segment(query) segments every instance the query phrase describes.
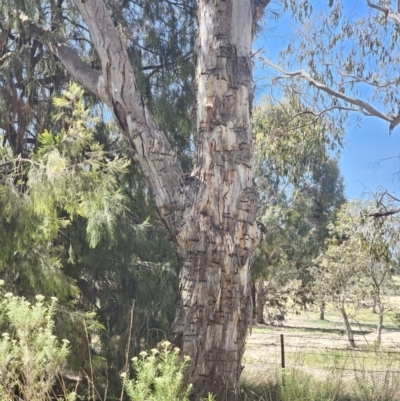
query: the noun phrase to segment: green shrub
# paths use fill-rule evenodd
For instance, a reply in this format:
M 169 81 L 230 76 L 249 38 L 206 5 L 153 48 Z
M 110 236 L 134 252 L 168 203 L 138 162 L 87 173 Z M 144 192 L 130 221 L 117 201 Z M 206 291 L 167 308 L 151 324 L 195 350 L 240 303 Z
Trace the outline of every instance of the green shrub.
M 20 399 L 32 401 L 41 401 L 54 399 L 52 388 L 55 382 L 56 378 L 65 362 L 69 352 L 67 340 L 63 340 L 61 345 L 53 334 L 54 324 L 52 317 L 58 300 L 53 297 L 50 303 L 44 303 L 44 296 L 36 295 L 36 301 L 32 304 L 22 297 L 15 296 L 7 292 L 0 304 L 0 318 L 1 328 L 7 330 L 2 334 L 0 342 L 0 400 L 9 401 Z M 75 394 L 71 393 L 67 398 L 71 400 L 75 399 Z
M 161 343 L 161 353 L 156 349 L 152 349 L 150 353 L 144 351 L 140 353 L 140 358 L 136 357 L 132 359 L 134 372 L 136 378 L 132 380 L 128 379 L 126 373 L 122 375 L 124 388 L 131 401 L 188 401 L 192 388 L 191 383 L 186 387 L 183 386 L 184 372 L 190 358 L 186 356 L 182 358 L 180 350 L 167 341 Z M 206 401 L 214 401 L 214 397 L 210 393 Z
M 129 380 L 126 374 L 122 374 L 124 388 L 131 401 L 165 401 L 169 400 L 184 401 L 189 401 L 189 396 L 191 389 L 191 385 L 185 388 L 182 386 L 184 371 L 189 358 L 185 357 L 183 361 L 180 355 L 180 350 L 173 347 L 168 341 L 161 344 L 161 353 L 156 349 L 152 349 L 150 353 L 144 351 L 140 353 L 140 358 L 136 357 L 132 359 L 134 372 L 136 379 Z

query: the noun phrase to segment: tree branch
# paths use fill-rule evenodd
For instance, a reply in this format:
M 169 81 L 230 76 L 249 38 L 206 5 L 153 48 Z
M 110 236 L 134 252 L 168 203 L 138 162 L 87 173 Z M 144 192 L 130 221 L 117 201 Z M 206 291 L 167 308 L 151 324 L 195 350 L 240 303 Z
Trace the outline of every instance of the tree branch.
M 377 10 L 385 15 L 385 17 L 393 20 L 399 24 L 400 24 L 400 14 L 399 16 L 400 11 L 400 7 L 398 4 L 398 12 L 394 12 L 391 10 L 389 8 L 374 4 L 369 0 L 366 0 L 367 5 L 371 8 Z
M 1 57 L 0 58 L 0 64 L 1 64 L 7 60 L 7 59 L 11 57 L 13 53 L 12 52 L 8 52 L 6 53 Z
M 398 85 L 400 81 L 400 77 L 392 80 L 381 83 L 377 82 L 372 82 L 368 80 L 349 74 L 346 73 L 342 71 L 338 71 L 341 76 L 350 78 L 353 80 L 352 83 L 364 83 L 371 86 L 379 88 L 386 88 L 393 85 Z
M 316 113 L 310 110 L 305 110 L 295 114 L 290 119 L 285 122 L 282 126 L 285 126 L 298 117 L 306 114 L 310 114 L 316 118 L 310 123 L 305 124 L 297 127 L 291 128 L 293 129 L 297 129 L 302 128 L 305 126 L 311 125 L 315 123 L 316 121 L 322 117 L 322 115 L 332 110 L 336 109 L 350 111 L 354 111 L 354 109 L 345 107 L 337 106 L 333 106 L 326 109 L 325 109 L 318 113 Z
M 101 64 L 101 74 L 91 69 L 79 59 L 76 53 L 71 47 L 60 40 L 55 40 L 53 35 L 46 30 L 33 25 L 25 17 L 21 18 L 26 25 L 28 32 L 47 45 L 52 52 L 57 55 L 68 70 L 85 88 L 91 91 L 109 106 L 117 122 L 127 137 L 135 151 L 132 157 L 140 165 L 146 185 L 155 202 L 161 220 L 167 230 L 174 236 L 178 226 L 177 222 L 185 200 L 182 194 L 183 182 L 183 174 L 180 164 L 165 135 L 158 127 L 152 115 L 145 105 L 137 88 L 134 72 L 129 59 L 125 45 L 118 30 L 114 25 L 106 5 L 100 0 L 71 0 L 80 12 L 89 30 L 95 48 L 99 56 Z
M 270 0 L 253 0 L 254 8 L 254 17 L 253 17 L 255 22 L 261 19 L 264 13 L 264 11 L 267 6 L 270 2 Z
M 400 199 L 397 198 L 392 195 L 386 190 L 379 196 L 379 199 L 377 199 L 377 205 L 382 209 L 378 212 L 377 212 L 365 215 L 369 217 L 374 217 L 374 219 L 379 219 L 377 218 L 385 217 L 396 214 L 400 212 L 400 208 L 388 210 L 386 206 L 383 201 L 386 196 L 397 202 L 400 202 Z
M 74 49 L 59 38 L 56 37 L 54 33 L 33 23 L 22 11 L 19 16 L 24 32 L 38 40 L 40 42 L 45 44 L 53 54 L 57 56 L 71 75 L 86 88 L 97 96 L 99 96 L 97 87 L 99 82 L 100 74 L 96 71 L 92 69 L 82 61 Z
M 266 59 L 263 59 L 264 62 L 282 73 L 287 77 L 291 77 L 292 78 L 297 77 L 302 78 L 309 82 L 313 86 L 318 89 L 334 97 L 345 101 L 359 108 L 359 111 L 368 116 L 374 116 L 391 123 L 390 126 L 390 130 L 400 123 L 400 116 L 395 117 L 384 114 L 367 103 L 360 99 L 351 97 L 341 92 L 337 91 L 314 79 L 303 69 L 297 71 L 291 72 L 287 71 L 283 69 L 279 66 Z
M 381 218 L 384 217 L 388 217 L 388 216 L 396 214 L 400 212 L 400 209 L 393 209 L 395 210 L 391 210 L 383 212 L 378 212 L 370 214 L 368 214 L 365 216 L 372 217 L 375 219 Z

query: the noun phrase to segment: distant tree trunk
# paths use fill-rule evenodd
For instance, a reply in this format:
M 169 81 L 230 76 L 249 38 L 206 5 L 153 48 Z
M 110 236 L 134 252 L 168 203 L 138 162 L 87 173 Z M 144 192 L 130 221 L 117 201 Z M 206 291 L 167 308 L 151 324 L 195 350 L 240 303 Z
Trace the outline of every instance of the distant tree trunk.
M 58 57 L 73 77 L 107 104 L 131 144 L 133 160 L 140 165 L 146 185 L 155 203 L 160 220 L 174 243 L 180 266 L 179 291 L 171 339 L 187 355 L 191 357 L 187 380 L 194 385 L 193 400 L 200 400 L 211 390 L 218 401 L 235 401 L 239 394 L 239 381 L 247 329 L 251 318 L 250 267 L 253 254 L 260 241 L 260 234 L 256 222 L 258 199 L 252 173 L 253 155 L 253 137 L 251 123 L 252 77 L 252 38 L 255 26 L 269 0 L 197 0 L 199 30 L 197 42 L 196 96 L 194 146 L 194 169 L 190 175 L 184 175 L 180 164 L 165 134 L 161 131 L 140 95 L 124 41 L 112 20 L 105 4 L 100 0 L 72 0 L 80 12 L 88 27 L 102 66 L 101 73 L 86 65 L 66 40 L 60 40 L 50 31 L 36 25 L 23 14 L 19 17 L 25 30 L 42 42 Z
M 376 294 L 377 295 L 373 298 L 376 300 L 376 306 L 378 309 L 378 322 L 376 334 L 376 340 L 380 345 L 381 341 L 382 331 L 383 327 L 383 323 L 385 311 L 385 307 L 382 301 L 380 294 L 380 290 L 378 287 Z
M 265 281 L 261 278 L 258 283 L 257 294 L 257 316 L 256 321 L 261 324 L 265 324 L 264 315 L 264 308 L 266 301 Z
M 322 300 L 320 306 L 320 320 L 325 320 L 325 310 L 326 304 L 325 300 Z
M 378 343 L 380 344 L 381 342 L 382 331 L 383 327 L 384 313 L 384 308 L 382 304 L 382 310 L 380 307 L 378 315 L 377 336 L 376 337 Z
M 253 318 L 257 316 L 255 316 L 256 310 L 256 284 L 257 283 L 253 282 L 251 284 L 251 294 L 253 305 Z
M 373 313 L 376 314 L 377 314 L 377 296 L 374 292 L 373 299 Z
M 346 334 L 347 334 L 349 343 L 352 348 L 356 347 L 355 346 L 354 334 L 349 321 L 347 313 L 345 309 L 344 302 L 342 302 L 341 308 L 340 310 L 345 324 Z

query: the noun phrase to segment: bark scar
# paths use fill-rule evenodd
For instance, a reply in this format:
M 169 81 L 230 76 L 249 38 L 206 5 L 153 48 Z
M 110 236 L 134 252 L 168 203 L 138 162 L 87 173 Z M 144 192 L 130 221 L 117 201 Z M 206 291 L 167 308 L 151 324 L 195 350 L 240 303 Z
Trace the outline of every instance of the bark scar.
M 212 129 L 213 123 L 213 119 L 214 103 L 213 99 L 211 96 L 207 96 L 206 100 L 205 105 L 207 111 L 206 122 L 206 128 L 207 132 L 210 132 Z

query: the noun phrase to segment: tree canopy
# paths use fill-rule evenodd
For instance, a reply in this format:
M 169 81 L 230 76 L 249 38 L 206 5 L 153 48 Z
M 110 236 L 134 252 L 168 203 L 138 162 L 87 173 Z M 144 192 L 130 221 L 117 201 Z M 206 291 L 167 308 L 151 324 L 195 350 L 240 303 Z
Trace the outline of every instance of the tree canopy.
M 298 2 L 284 2 L 284 9 L 294 25 L 289 42 L 281 52 L 281 61 L 275 62 L 264 58 L 265 65 L 271 73 L 271 85 L 301 94 L 301 98 L 309 105 L 310 112 L 317 116 L 325 115 L 340 130 L 348 116 L 359 117 L 376 117 L 388 123 L 388 131 L 391 132 L 400 122 L 398 106 L 398 88 L 399 82 L 397 70 L 398 42 L 400 16 L 396 1 L 376 1 L 346 2 L 337 0 L 321 3 L 305 0 Z M 280 17 L 286 13 L 281 10 Z

